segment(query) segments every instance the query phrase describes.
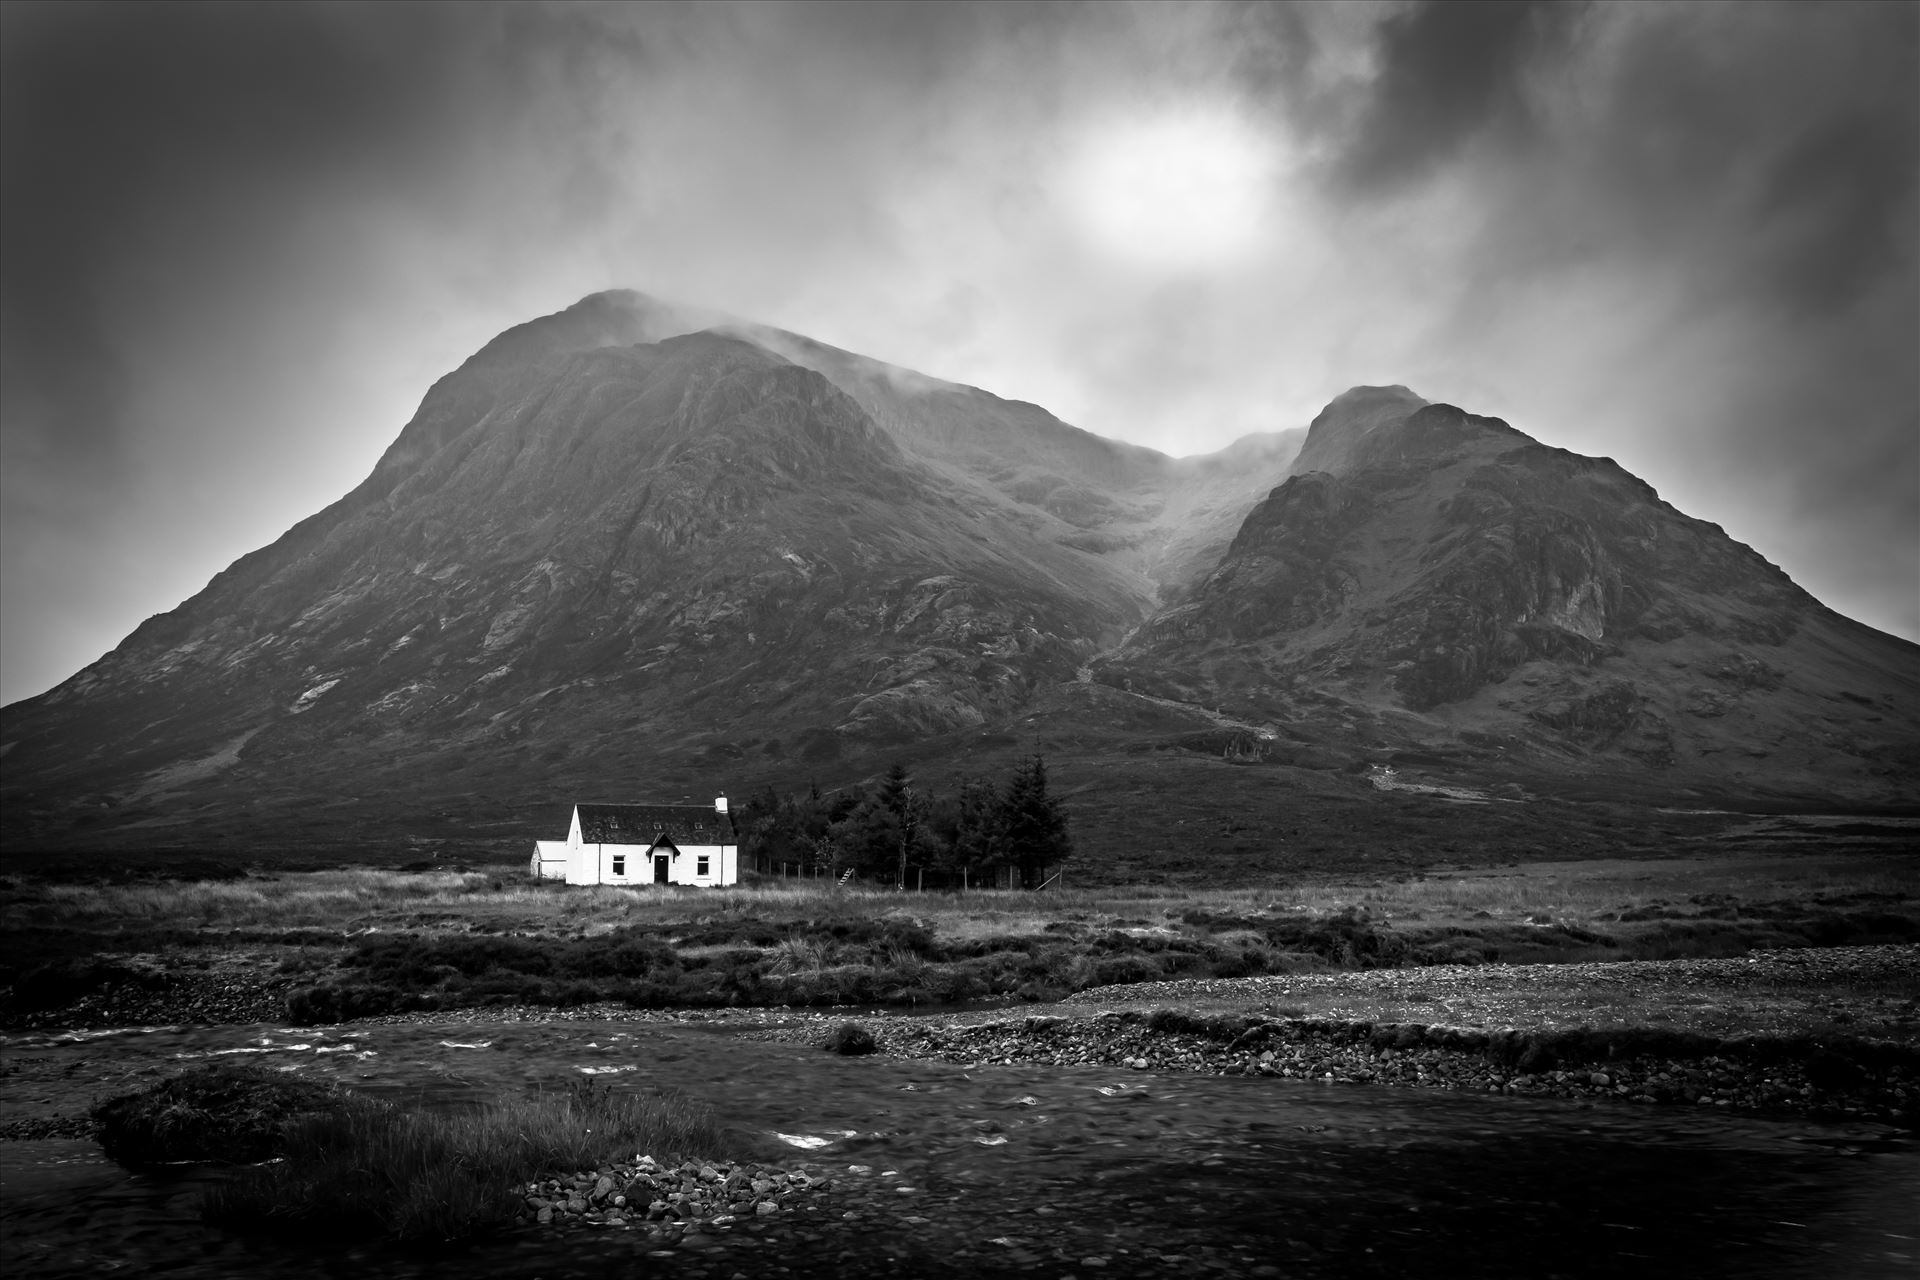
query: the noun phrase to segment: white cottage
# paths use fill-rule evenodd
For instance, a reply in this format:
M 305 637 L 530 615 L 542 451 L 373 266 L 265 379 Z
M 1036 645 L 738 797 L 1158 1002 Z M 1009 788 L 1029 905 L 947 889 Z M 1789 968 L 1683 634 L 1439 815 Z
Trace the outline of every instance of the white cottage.
M 563 880 L 569 884 L 639 885 L 656 884 L 715 886 L 738 883 L 738 840 L 725 797 L 718 797 L 711 808 L 697 805 L 576 804 L 566 841 L 538 841 L 529 867 L 537 878 Z

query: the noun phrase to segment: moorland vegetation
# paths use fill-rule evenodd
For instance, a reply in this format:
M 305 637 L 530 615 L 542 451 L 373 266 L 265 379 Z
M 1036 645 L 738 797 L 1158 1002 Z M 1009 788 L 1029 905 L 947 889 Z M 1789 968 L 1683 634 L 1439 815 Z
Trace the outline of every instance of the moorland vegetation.
M 220 1064 L 193 1069 L 95 1107 L 100 1140 L 107 1154 L 135 1169 L 185 1161 L 243 1166 L 208 1188 L 202 1199 L 202 1215 L 217 1225 L 333 1243 L 378 1238 L 426 1245 L 466 1239 L 502 1229 L 525 1215 L 518 1185 L 557 1173 L 594 1168 L 647 1151 L 670 1163 L 690 1154 L 712 1159 L 730 1144 L 711 1113 L 672 1093 L 621 1091 L 598 1085 L 591 1079 L 505 1097 L 464 1112 L 407 1109 L 348 1090 L 245 1065 Z
M 504 873 L 343 870 L 184 883 L 54 884 L 18 876 L 0 881 L 0 979 L 9 984 L 5 1014 L 16 1021 L 204 1019 L 180 1003 L 208 983 L 240 984 L 263 994 L 252 1016 L 320 1023 L 365 1016 L 498 1005 L 670 1007 L 892 1005 L 903 1007 L 1052 1000 L 1109 984 L 1493 962 L 1521 963 L 1732 956 L 1757 948 L 1911 941 L 1920 937 L 1920 874 L 1897 856 L 1549 864 L 1363 883 L 1330 882 L 1258 889 L 1071 889 L 922 893 L 758 876 L 727 890 L 539 885 Z

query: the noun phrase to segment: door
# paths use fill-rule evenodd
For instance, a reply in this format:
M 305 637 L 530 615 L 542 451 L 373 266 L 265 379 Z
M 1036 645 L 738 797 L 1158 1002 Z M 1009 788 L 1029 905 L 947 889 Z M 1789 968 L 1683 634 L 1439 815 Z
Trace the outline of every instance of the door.
M 669 872 L 670 860 L 669 855 L 656 854 L 653 858 L 654 883 L 665 884 L 669 882 Z

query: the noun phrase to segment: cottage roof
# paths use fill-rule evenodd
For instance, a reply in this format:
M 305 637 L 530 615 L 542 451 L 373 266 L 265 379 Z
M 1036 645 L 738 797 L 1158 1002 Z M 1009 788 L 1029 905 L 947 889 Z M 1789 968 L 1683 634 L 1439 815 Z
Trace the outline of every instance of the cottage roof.
M 739 843 L 730 814 L 718 812 L 712 806 L 690 805 L 604 804 L 577 804 L 583 843 L 598 844 L 651 845 L 663 837 L 677 845 L 711 845 Z

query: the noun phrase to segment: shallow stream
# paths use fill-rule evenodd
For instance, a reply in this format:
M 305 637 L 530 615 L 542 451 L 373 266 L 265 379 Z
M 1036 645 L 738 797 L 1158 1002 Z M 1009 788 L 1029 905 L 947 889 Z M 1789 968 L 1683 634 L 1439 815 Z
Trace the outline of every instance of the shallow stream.
M 1165 1074 L 1099 1067 L 981 1066 L 849 1057 L 744 1037 L 736 1024 L 621 1022 L 486 1023 L 448 1019 L 411 1025 L 195 1027 L 0 1038 L 9 1092 L 25 1104 L 112 1096 L 191 1063 L 228 1055 L 341 1082 L 389 1099 L 450 1107 L 592 1071 L 611 1082 L 670 1085 L 713 1105 L 753 1157 L 823 1168 L 834 1176 L 830 1210 L 696 1234 L 669 1251 L 630 1230 L 527 1231 L 470 1251 L 428 1258 L 385 1251 L 300 1252 L 202 1227 L 193 1204 L 208 1171 L 149 1176 L 124 1173 L 87 1141 L 0 1142 L 0 1260 L 9 1276 L 345 1277 L 794 1276 L 1570 1276 L 1914 1276 L 1920 1265 L 1920 1145 L 1886 1130 L 1658 1109 L 1248 1077 Z

